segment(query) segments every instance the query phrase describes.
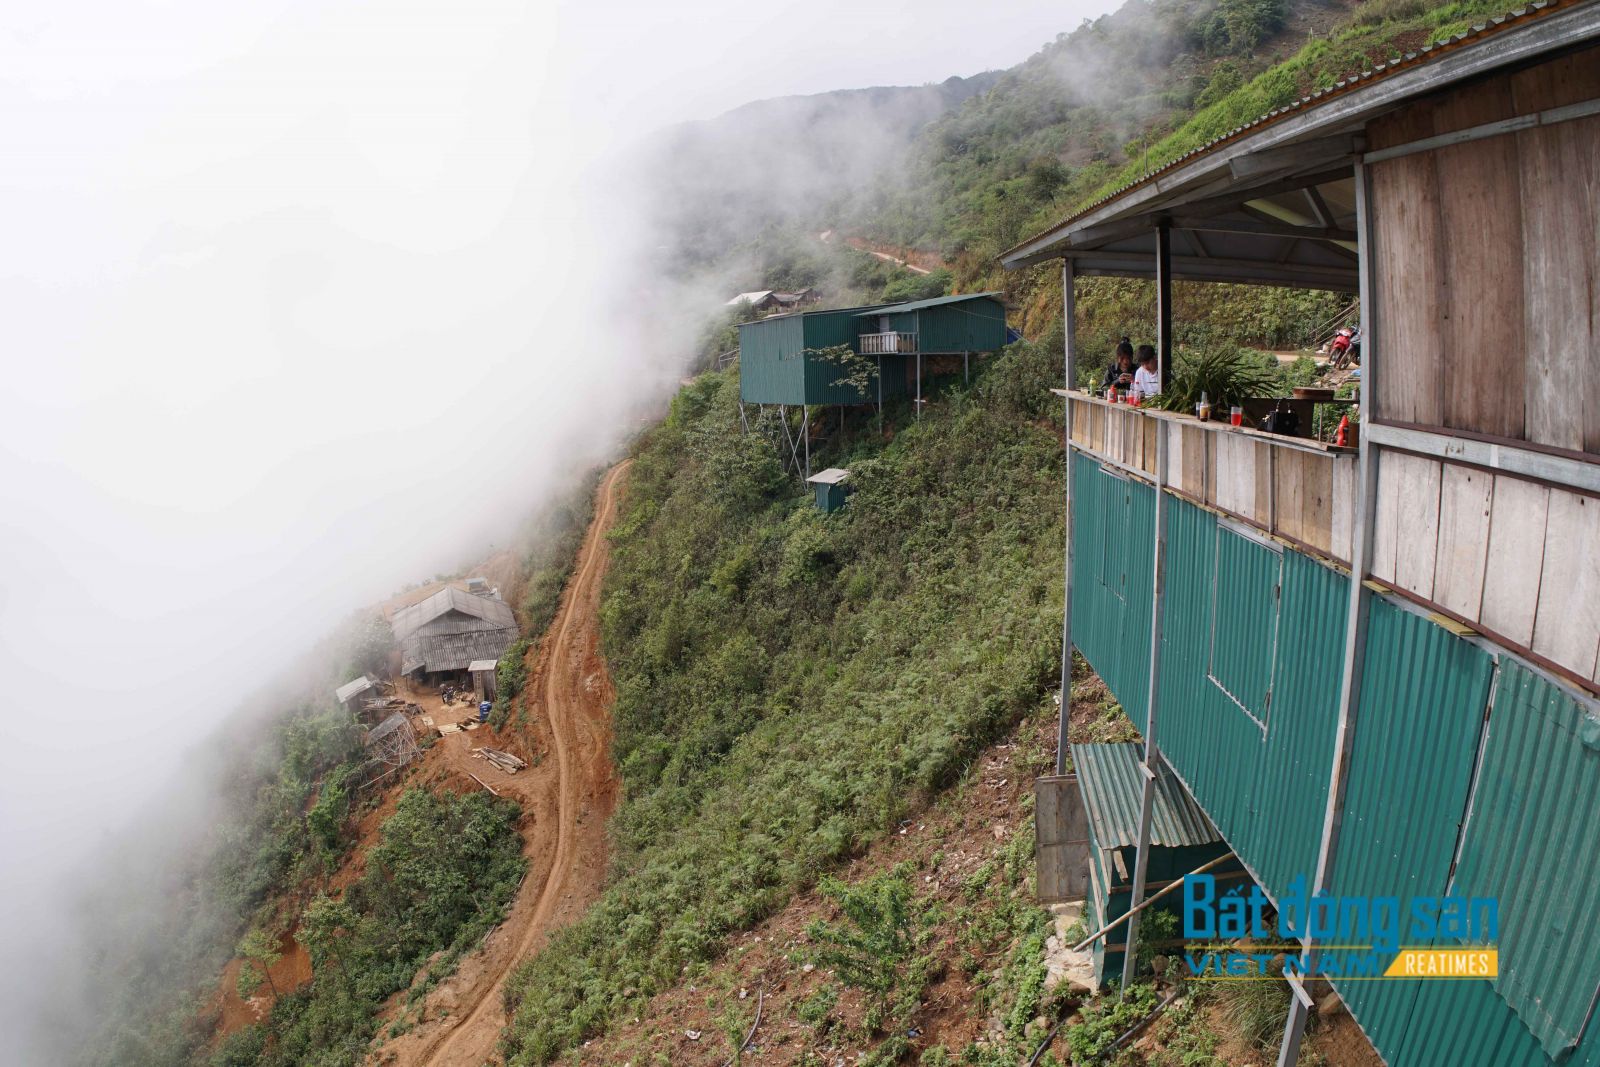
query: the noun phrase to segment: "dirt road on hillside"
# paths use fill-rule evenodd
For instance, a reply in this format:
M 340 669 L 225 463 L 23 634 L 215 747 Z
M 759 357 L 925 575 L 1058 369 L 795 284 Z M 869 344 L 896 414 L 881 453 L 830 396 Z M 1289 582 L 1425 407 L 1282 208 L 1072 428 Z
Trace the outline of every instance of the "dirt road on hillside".
M 558 613 L 538 648 L 530 652 L 530 680 L 521 697 L 527 726 L 498 734 L 482 729 L 449 735 L 437 743 L 448 768 L 470 784 L 469 774 L 523 806 L 522 831 L 529 872 L 505 922 L 487 937 L 482 949 L 462 961 L 455 975 L 427 997 L 422 1023 L 377 1050 L 371 1062 L 404 1067 L 477 1067 L 498 1059 L 498 1038 L 506 1022 L 503 988 L 513 967 L 540 947 L 550 930 L 576 918 L 600 892 L 606 860 L 606 820 L 616 804 L 617 783 L 610 760 L 609 712 L 614 694 L 599 648 L 600 589 L 608 561 L 607 533 L 614 523 L 627 461 L 608 471 L 597 492 L 595 512 Z M 528 770 L 510 776 L 471 756 L 471 749 L 487 744 L 517 751 L 532 763 Z M 465 712 L 424 707 L 448 722 Z

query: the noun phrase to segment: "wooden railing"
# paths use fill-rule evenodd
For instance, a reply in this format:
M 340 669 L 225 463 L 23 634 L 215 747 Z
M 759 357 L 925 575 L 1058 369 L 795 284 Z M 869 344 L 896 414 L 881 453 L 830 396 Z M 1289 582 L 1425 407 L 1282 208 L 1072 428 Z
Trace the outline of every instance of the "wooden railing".
M 1135 474 L 1154 479 L 1159 435 L 1166 435 L 1168 450 L 1168 485 L 1173 492 L 1324 557 L 1349 563 L 1356 491 L 1356 449 L 1331 447 L 1316 441 L 1273 434 L 1149 408 L 1135 408 L 1072 392 L 1074 443 L 1078 448 Z
M 917 334 L 904 332 L 885 332 L 860 335 L 861 353 L 865 355 L 910 354 L 917 352 Z

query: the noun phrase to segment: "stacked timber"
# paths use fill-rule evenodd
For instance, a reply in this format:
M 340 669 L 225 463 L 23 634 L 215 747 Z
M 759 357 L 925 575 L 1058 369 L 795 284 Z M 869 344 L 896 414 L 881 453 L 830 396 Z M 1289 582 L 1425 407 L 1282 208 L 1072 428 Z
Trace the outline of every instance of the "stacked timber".
M 487 747 L 473 749 L 471 754 L 475 758 L 484 759 L 506 773 L 515 773 L 527 767 L 527 762 L 509 752 Z

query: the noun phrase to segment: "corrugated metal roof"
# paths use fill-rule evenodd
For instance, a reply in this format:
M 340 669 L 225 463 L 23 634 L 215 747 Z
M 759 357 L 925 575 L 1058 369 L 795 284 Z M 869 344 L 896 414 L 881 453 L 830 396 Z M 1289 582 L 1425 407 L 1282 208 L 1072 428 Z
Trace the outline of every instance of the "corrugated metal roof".
M 1141 745 L 1132 742 L 1113 744 L 1076 744 L 1071 746 L 1073 766 L 1078 775 L 1093 838 L 1101 849 L 1137 846 L 1144 777 L 1141 768 Z M 1209 844 L 1222 840 L 1210 820 L 1165 765 L 1157 776 L 1151 827 L 1152 844 L 1173 847 Z
M 855 313 L 874 312 L 884 308 L 897 305 L 864 305 L 841 308 L 816 308 L 800 311 L 794 311 L 783 314 L 771 315 L 748 322 L 735 324 L 741 331 L 746 329 L 768 327 L 775 323 L 781 323 L 790 320 L 847 313 Z
M 455 586 L 447 586 L 422 601 L 397 611 L 391 620 L 391 625 L 397 638 L 403 640 L 432 621 L 452 611 L 456 611 L 487 621 L 498 627 L 515 627 L 515 618 L 509 605 L 496 597 L 487 597 L 468 592 Z
M 987 292 L 949 296 L 888 305 L 862 312 L 857 317 L 881 314 L 899 314 L 934 307 L 947 305 L 986 298 L 1001 299 L 1004 294 L 998 290 Z
M 344 703 L 353 697 L 372 688 L 374 683 L 368 676 L 364 675 L 341 686 L 336 689 L 336 700 L 340 703 Z
M 828 468 L 808 478 L 806 482 L 814 484 L 836 484 L 844 481 L 848 478 L 850 473 L 847 469 L 833 468 Z
M 379 724 L 369 731 L 365 740 L 369 744 L 378 741 L 402 728 L 410 729 L 410 723 L 405 713 L 396 711 Z
M 1075 211 L 1060 222 L 1006 250 L 999 258 L 1006 259 L 1024 247 L 1094 212 L 1100 208 L 1223 146 L 1268 126 L 1409 69 L 1427 64 L 1448 53 L 1478 44 L 1498 33 L 1525 25 L 1534 19 L 1555 10 L 1579 6 L 1569 0 L 1541 0 L 1469 29 L 1445 41 L 1433 43 L 1342 79 L 1326 90 L 1319 90 L 1235 128 L 1145 173 Z
M 733 306 L 743 302 L 754 304 L 758 303 L 767 297 L 775 295 L 771 290 L 743 292 L 726 302 L 725 306 Z
M 472 661 L 467 668 L 470 672 L 487 671 L 493 671 L 497 669 L 498 664 L 498 660 L 494 659 L 481 659 Z

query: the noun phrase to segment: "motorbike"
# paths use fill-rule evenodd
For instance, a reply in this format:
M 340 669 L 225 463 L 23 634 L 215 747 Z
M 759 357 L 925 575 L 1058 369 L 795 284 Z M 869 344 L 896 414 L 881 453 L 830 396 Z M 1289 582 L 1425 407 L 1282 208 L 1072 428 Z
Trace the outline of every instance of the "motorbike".
M 1360 362 L 1360 335 L 1359 328 L 1343 327 L 1334 336 L 1329 346 L 1330 365 L 1337 369 Z

